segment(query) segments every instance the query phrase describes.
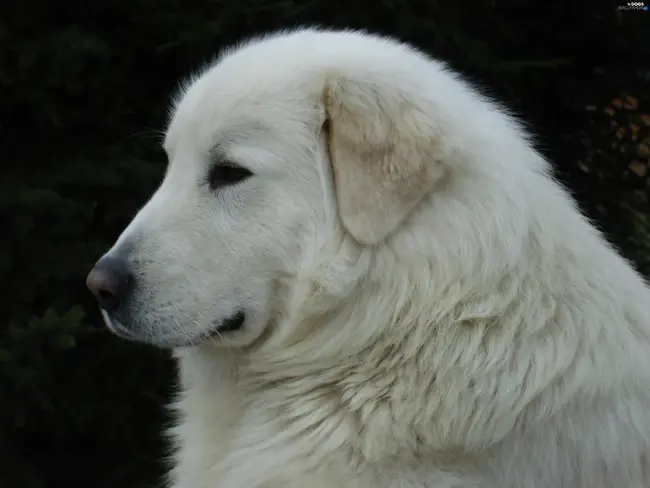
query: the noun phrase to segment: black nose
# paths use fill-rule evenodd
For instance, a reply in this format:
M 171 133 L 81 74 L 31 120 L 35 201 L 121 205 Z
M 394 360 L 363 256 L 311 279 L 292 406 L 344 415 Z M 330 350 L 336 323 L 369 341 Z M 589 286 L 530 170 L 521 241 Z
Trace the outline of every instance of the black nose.
M 96 298 L 100 307 L 108 312 L 116 310 L 120 304 L 124 300 L 132 282 L 132 275 L 125 260 L 113 257 L 104 257 L 98 261 L 87 277 L 86 281 L 86 285 Z

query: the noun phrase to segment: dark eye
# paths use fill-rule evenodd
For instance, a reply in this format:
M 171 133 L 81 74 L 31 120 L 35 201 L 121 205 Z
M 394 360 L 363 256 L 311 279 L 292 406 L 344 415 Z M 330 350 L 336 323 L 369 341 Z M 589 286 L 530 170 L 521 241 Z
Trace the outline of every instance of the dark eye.
M 209 186 L 212 191 L 222 187 L 236 184 L 252 176 L 254 174 L 247 169 L 230 163 L 223 163 L 221 164 L 214 164 L 211 168 L 208 177 Z

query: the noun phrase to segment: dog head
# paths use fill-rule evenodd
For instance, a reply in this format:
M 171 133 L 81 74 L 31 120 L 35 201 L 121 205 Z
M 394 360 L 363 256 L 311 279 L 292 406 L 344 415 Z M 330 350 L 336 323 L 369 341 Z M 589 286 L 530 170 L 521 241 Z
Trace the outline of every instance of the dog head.
M 438 63 L 400 43 L 363 33 L 305 30 L 258 39 L 226 54 L 214 65 L 187 83 L 173 107 L 164 147 L 170 162 L 163 183 L 88 276 L 88 285 L 97 297 L 109 327 L 120 336 L 166 347 L 190 346 L 210 340 L 223 345 L 248 346 L 273 334 L 274 324 L 321 284 L 312 275 L 319 266 L 339 295 L 363 276 L 363 256 L 383 247 L 388 241 L 413 227 L 416 210 L 438 188 L 441 196 L 453 175 L 468 171 L 472 147 L 481 147 L 471 139 L 484 137 L 491 111 L 479 109 L 483 102 Z M 464 236 L 447 236 L 449 247 L 457 246 Z M 474 109 L 475 118 L 466 117 Z

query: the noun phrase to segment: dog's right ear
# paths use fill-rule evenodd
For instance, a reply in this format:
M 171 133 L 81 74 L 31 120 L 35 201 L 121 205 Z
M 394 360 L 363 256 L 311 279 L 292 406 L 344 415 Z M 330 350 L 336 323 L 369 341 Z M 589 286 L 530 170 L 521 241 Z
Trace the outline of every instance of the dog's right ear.
M 372 245 L 382 241 L 402 222 L 446 172 L 441 158 L 443 150 L 436 135 L 436 125 L 427 112 L 427 107 L 420 106 L 396 86 L 382 88 L 379 84 L 360 81 L 340 76 L 330 80 L 326 87 L 325 102 L 329 148 L 340 218 L 345 229 L 361 244 Z

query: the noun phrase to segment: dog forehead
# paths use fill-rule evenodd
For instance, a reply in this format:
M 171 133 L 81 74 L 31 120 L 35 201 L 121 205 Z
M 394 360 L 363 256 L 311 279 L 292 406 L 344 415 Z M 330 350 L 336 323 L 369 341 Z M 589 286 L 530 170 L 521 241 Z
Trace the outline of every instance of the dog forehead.
M 300 116 L 310 100 L 316 101 L 320 96 L 324 81 L 320 80 L 312 64 L 302 63 L 286 43 L 276 46 L 272 40 L 249 45 L 225 54 L 217 63 L 192 78 L 182 88 L 172 107 L 172 116 L 166 132 L 165 147 L 170 150 L 186 142 L 194 147 L 209 146 L 216 134 L 250 126 L 275 126 Z
M 231 132 L 236 127 L 245 128 L 249 124 L 260 126 L 285 124 L 288 129 L 292 121 L 302 121 L 310 115 L 309 110 L 322 101 L 324 88 L 331 75 L 344 75 L 360 79 L 393 83 L 400 78 L 406 77 L 423 61 L 417 56 L 403 56 L 410 49 L 394 41 L 353 31 L 336 32 L 314 29 L 281 32 L 254 39 L 226 51 L 216 63 L 192 78 L 182 89 L 174 104 L 165 142 L 166 149 L 172 150 L 185 143 L 195 149 L 207 150 L 221 131 Z M 404 60 L 390 74 L 386 76 L 386 61 Z

